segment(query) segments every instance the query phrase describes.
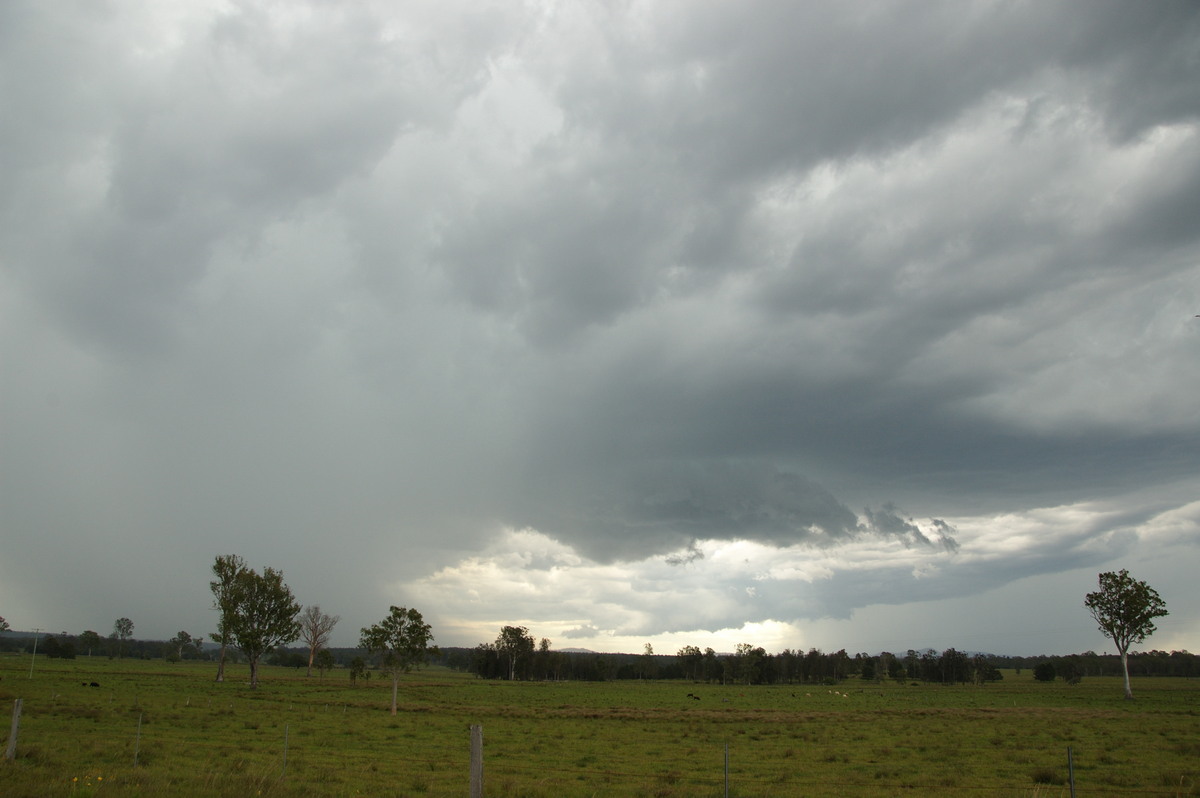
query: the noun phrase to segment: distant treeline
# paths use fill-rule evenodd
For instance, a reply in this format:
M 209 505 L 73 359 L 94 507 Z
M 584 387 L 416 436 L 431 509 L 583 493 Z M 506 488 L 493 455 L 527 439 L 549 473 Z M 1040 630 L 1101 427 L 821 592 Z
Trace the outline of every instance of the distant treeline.
M 731 684 L 837 683 L 848 679 L 911 681 L 931 683 L 982 683 L 1001 679 L 1000 670 L 1031 671 L 1049 662 L 1059 677 L 1070 680 L 1092 676 L 1116 676 L 1121 674 L 1119 656 L 1091 652 L 1069 655 L 1010 656 L 964 652 L 952 648 L 939 652 L 930 649 L 878 654 L 789 650 L 773 654 L 744 643 L 733 654 L 687 646 L 675 654 L 609 654 L 536 648 L 517 661 L 511 673 L 518 680 L 566 680 L 589 681 L 662 679 Z M 119 640 L 88 633 L 74 635 L 63 633 L 37 635 L 37 655 L 68 660 L 84 656 L 122 657 L 135 659 L 214 660 L 217 650 L 210 642 L 199 646 L 181 645 L 179 641 Z M 485 643 L 474 648 L 444 647 L 430 662 L 491 679 L 509 679 L 510 664 L 496 647 Z M 1200 677 L 1198 655 L 1185 651 L 1152 651 L 1129 654 L 1130 676 Z M 34 641 L 33 632 L 0 632 L 0 651 L 32 653 Z M 267 657 L 268 664 L 298 668 L 307 667 L 308 649 L 280 648 Z M 371 663 L 363 650 L 355 648 L 331 648 L 336 666 L 351 669 L 357 661 Z M 226 657 L 237 661 L 237 649 L 229 649 Z
M 78 657 L 95 656 L 114 658 L 188 660 L 209 659 L 210 652 L 206 644 L 203 648 L 192 645 L 181 645 L 179 641 L 163 641 L 128 639 L 120 640 L 110 637 L 102 637 L 94 632 L 72 635 L 66 632 L 50 634 L 44 633 L 36 635 L 36 654 L 52 659 L 74 659 Z M 0 633 L 0 652 L 12 652 L 33 653 L 35 635 L 31 632 L 9 632 Z
M 789 650 L 774 654 L 745 644 L 731 655 L 687 646 L 674 655 L 648 654 L 608 654 L 538 650 L 517 665 L 516 678 L 526 680 L 579 680 L 668 679 L 710 683 L 739 684 L 837 683 L 849 679 L 911 681 L 930 683 L 980 683 L 1002 680 L 1001 669 L 1012 669 L 1018 674 L 1049 662 L 1059 676 L 1070 681 L 1089 676 L 1121 675 L 1120 657 L 1089 652 L 1077 655 L 1016 657 L 964 652 L 951 648 L 939 653 L 931 649 L 878 654 Z M 1129 654 L 1131 676 L 1200 676 L 1198 656 L 1185 651 L 1170 652 L 1152 651 Z M 473 649 L 444 648 L 439 663 L 489 679 L 508 679 L 507 662 L 493 646 L 481 645 Z

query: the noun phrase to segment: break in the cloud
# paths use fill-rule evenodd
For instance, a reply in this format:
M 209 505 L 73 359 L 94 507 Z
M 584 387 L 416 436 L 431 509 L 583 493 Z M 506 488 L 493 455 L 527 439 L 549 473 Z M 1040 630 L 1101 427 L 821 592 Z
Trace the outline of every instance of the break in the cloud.
M 1078 604 L 1100 569 L 1126 566 L 1154 582 L 1174 612 L 1154 642 L 1194 648 L 1198 628 L 1186 565 L 1197 565 L 1200 452 L 1200 238 L 1200 15 L 1190 3 L 767 3 L 497 4 L 135 3 L 0 6 L 0 462 L 0 612 L 18 627 L 102 630 L 123 614 L 151 637 L 207 625 L 207 567 L 220 552 L 283 568 L 300 597 L 344 616 L 343 643 L 393 602 L 420 606 L 445 644 L 476 644 L 502 623 L 525 622 L 537 635 L 597 649 L 708 640 L 871 648 L 929 644 L 1032 651 L 1049 628 L 1062 649 L 1102 646 Z M 992 612 L 992 598 L 1038 629 Z

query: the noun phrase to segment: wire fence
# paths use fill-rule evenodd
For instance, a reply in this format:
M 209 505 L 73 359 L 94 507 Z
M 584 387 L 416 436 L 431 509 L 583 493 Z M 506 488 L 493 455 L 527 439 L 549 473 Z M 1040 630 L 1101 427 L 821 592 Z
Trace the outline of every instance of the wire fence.
M 857 748 L 838 742 L 824 744 L 801 738 L 766 740 L 739 735 L 734 741 L 716 741 L 711 733 L 676 744 L 605 738 L 601 746 L 577 739 L 498 739 L 480 751 L 482 794 L 494 796 L 594 794 L 693 795 L 884 794 L 1073 795 L 1072 764 L 1081 761 L 1087 773 L 1078 782 L 1086 795 L 1183 796 L 1196 794 L 1196 770 L 1181 771 L 1178 781 L 1153 786 L 1109 773 L 1086 752 L 1069 762 L 1070 748 L 1007 741 L 983 746 L 931 742 L 882 746 L 865 741 Z M 84 771 L 96 766 L 170 769 L 200 760 L 206 763 L 193 777 L 208 791 L 237 790 L 245 783 L 303 785 L 311 794 L 338 793 L 358 783 L 396 783 L 400 794 L 461 794 L 472 780 L 471 738 L 466 722 L 459 724 L 462 733 L 425 735 L 419 712 L 381 721 L 380 710 L 348 705 L 301 706 L 282 710 L 267 723 L 246 701 L 209 699 L 172 706 L 142 707 L 82 707 L 54 702 L 47 706 L 25 704 L 19 741 L 17 710 L 7 744 L 16 749 L 53 747 Z M 1150 754 L 1161 742 L 1149 737 L 1140 744 L 1125 740 L 1121 755 L 1128 760 Z M 236 731 L 205 740 L 204 725 Z M 942 764 L 927 770 L 911 767 L 913 762 Z M 63 733 L 62 715 L 74 714 Z

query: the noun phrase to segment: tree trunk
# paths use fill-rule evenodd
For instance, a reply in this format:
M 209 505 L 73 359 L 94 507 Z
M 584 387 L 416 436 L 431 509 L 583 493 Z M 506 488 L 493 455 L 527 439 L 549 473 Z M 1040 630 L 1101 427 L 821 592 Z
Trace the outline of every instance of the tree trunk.
M 1125 699 L 1129 700 L 1133 699 L 1127 661 L 1127 649 L 1123 648 L 1119 650 L 1124 679 L 1124 683 Z
M 397 713 L 397 698 L 399 674 L 393 671 L 393 685 L 391 709 L 391 715 L 395 716 Z
M 252 657 L 249 659 L 250 671 L 250 689 L 256 689 L 258 685 L 257 677 L 258 671 L 258 657 Z
M 223 642 L 220 649 L 218 670 L 216 678 L 216 682 L 224 682 L 224 670 L 226 654 L 226 647 Z
M 316 652 L 316 648 L 312 647 L 310 650 L 310 655 L 308 659 L 307 672 L 306 676 L 311 677 L 312 668 Z

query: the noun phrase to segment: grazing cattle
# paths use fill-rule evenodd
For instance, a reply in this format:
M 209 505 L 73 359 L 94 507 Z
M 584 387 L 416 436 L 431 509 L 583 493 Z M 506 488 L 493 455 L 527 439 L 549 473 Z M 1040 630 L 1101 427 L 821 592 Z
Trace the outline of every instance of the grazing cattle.
M 98 688 L 100 687 L 100 683 L 94 681 L 90 683 L 90 687 Z

